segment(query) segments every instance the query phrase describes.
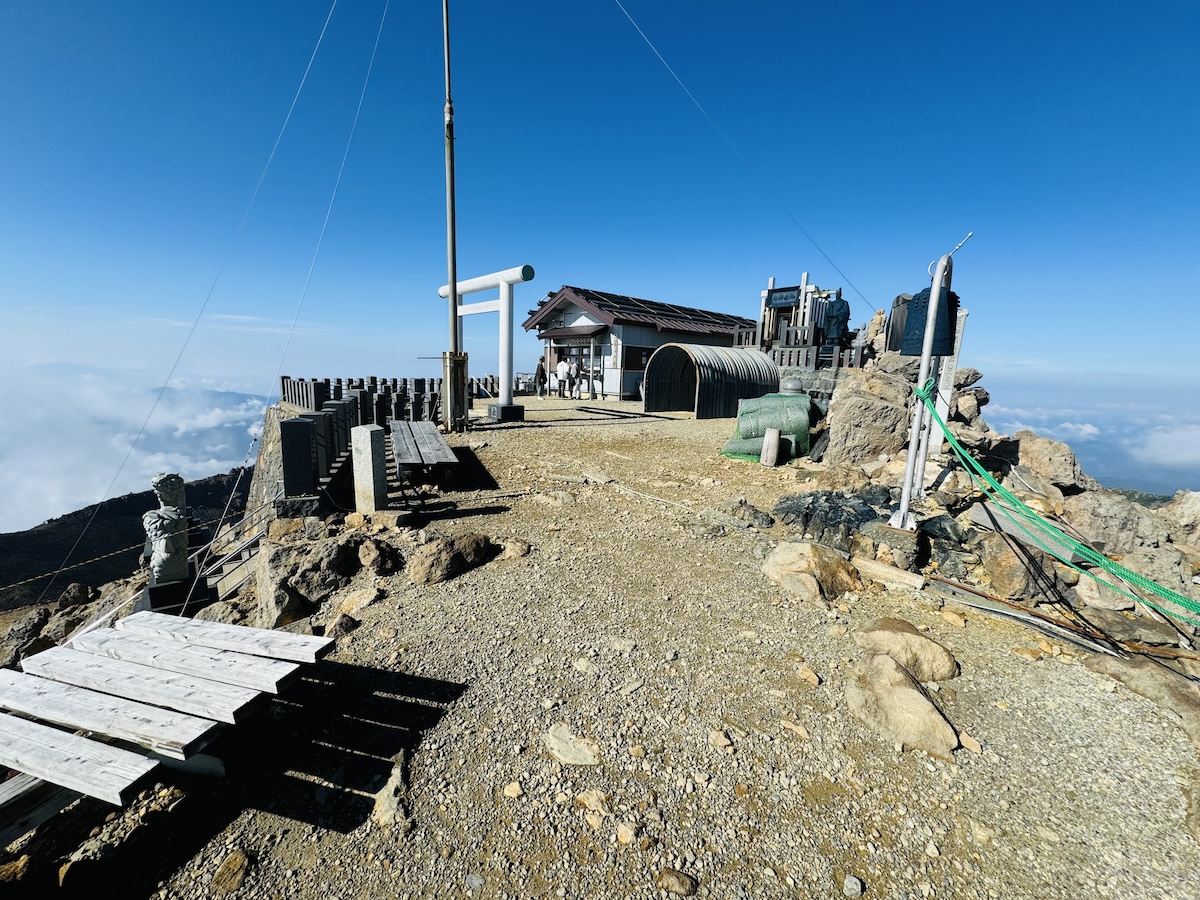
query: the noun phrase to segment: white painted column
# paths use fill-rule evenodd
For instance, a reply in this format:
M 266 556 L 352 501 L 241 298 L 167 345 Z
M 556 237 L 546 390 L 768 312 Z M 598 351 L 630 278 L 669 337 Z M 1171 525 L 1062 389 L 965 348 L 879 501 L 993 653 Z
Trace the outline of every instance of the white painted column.
M 500 302 L 499 315 L 499 353 L 500 403 L 506 406 L 513 404 L 513 284 L 503 280 L 499 285 L 499 298 Z

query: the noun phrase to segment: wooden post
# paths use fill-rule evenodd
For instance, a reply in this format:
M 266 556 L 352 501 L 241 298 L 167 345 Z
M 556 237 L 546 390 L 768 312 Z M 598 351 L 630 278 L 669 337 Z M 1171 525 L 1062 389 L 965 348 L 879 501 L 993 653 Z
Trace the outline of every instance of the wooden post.
M 763 440 L 762 450 L 760 456 L 760 463 L 765 467 L 775 467 L 777 464 L 781 433 L 779 428 L 767 428 Z

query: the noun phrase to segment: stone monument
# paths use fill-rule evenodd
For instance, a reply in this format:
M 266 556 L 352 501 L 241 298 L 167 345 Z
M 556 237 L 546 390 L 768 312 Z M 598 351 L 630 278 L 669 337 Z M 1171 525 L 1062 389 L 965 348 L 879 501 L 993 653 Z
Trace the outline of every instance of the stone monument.
M 146 512 L 143 517 L 143 524 L 151 544 L 150 568 L 153 576 L 152 584 L 180 581 L 188 578 L 188 526 L 183 478 L 177 474 L 159 473 L 153 478 L 152 487 L 161 506 L 157 509 Z

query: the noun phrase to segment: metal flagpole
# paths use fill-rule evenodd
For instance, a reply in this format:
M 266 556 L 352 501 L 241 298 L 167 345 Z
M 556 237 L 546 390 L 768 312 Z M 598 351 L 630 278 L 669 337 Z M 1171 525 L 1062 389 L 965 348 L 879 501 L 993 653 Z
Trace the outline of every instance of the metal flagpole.
M 459 331 L 459 298 L 456 271 L 456 240 L 453 109 L 451 91 L 450 47 L 448 0 L 443 0 L 443 31 L 446 99 L 444 108 L 447 227 L 447 244 L 449 335 L 449 349 L 443 356 L 443 374 L 442 397 L 445 425 L 448 431 L 461 432 L 465 426 L 466 354 L 460 352 Z

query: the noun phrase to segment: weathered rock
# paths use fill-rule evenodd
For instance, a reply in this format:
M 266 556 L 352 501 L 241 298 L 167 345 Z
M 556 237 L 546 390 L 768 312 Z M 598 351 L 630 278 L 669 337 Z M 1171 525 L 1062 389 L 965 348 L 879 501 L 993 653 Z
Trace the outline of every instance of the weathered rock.
M 1178 645 L 1179 634 L 1174 627 L 1166 623 L 1157 622 L 1147 616 L 1132 616 L 1124 612 L 1098 608 L 1085 609 L 1082 614 L 1086 621 L 1115 640 L 1149 645 L 1168 646 Z
M 1041 551 L 1011 542 L 1002 535 L 994 532 L 983 535 L 974 546 L 980 556 L 982 565 L 988 576 L 991 591 L 999 597 L 1011 600 L 1049 599 L 1055 595 L 1057 583 L 1053 562 Z
M 225 601 L 218 601 L 199 610 L 194 617 L 197 620 L 232 625 L 247 624 L 251 616 L 245 605 L 237 602 Z
M 866 488 L 870 482 L 870 478 L 862 466 L 845 464 L 825 465 L 802 465 L 795 469 L 796 479 L 803 484 L 804 489 L 810 491 L 838 491 L 848 493 L 858 492 Z
M 957 542 L 941 539 L 932 539 L 930 543 L 930 564 L 935 567 L 940 576 L 960 580 L 966 579 L 974 567 L 980 565 L 981 557 L 977 554 L 966 550 Z
M 829 609 L 829 603 L 823 595 L 820 585 L 815 577 L 808 573 L 795 573 L 789 572 L 781 575 L 779 584 L 789 596 L 798 601 L 815 605 L 825 609 Z
M 908 431 L 910 382 L 876 367 L 869 370 L 854 370 L 837 385 L 830 403 L 828 422 L 829 443 L 822 457 L 826 463 L 857 465 L 863 460 L 875 457 L 881 453 L 894 454 L 905 445 Z
M 222 861 L 215 872 L 209 885 L 209 897 L 223 897 L 231 895 L 240 889 L 250 866 L 250 860 L 244 850 L 235 847 Z
M 734 498 L 726 503 L 723 510 L 727 515 L 748 523 L 751 527 L 762 530 L 767 530 L 774 526 L 775 520 L 772 516 L 758 509 L 747 502 L 745 498 Z
M 775 515 L 801 535 L 826 546 L 848 553 L 853 551 L 855 536 L 866 523 L 878 518 L 879 512 L 858 495 L 847 495 L 833 491 L 815 491 L 807 493 L 787 496 L 780 499 L 774 509 Z
M 919 526 L 920 531 L 932 537 L 960 543 L 966 539 L 967 532 L 952 516 L 943 513 L 929 518 L 921 522 Z
M 1041 436 L 1030 430 L 1021 430 L 1012 435 L 1019 444 L 1019 463 L 1064 492 L 1075 492 L 1087 489 L 1095 483 L 1090 479 L 1083 479 L 1075 454 L 1067 444 Z
M 59 607 L 68 607 L 81 605 L 89 603 L 99 598 L 101 592 L 96 588 L 87 586 L 80 583 L 71 583 L 58 598 Z
M 361 622 L 349 615 L 343 613 L 338 615 L 326 629 L 325 636 L 336 640 L 347 635 L 361 626 Z
M 852 636 L 856 644 L 870 654 L 886 654 L 900 664 L 919 682 L 941 681 L 951 679 L 957 674 L 958 666 L 953 654 L 941 644 L 922 634 L 909 622 L 897 618 L 885 617 L 868 622 L 862 629 Z
M 775 547 L 764 561 L 762 571 L 769 578 L 780 584 L 787 575 L 809 574 L 815 578 L 825 599 L 832 600 L 861 586 L 856 571 L 845 558 L 835 551 L 816 543 L 806 542 L 785 542 Z
M 566 765 L 589 766 L 599 765 L 601 758 L 599 745 L 595 740 L 574 735 L 567 724 L 559 722 L 541 736 L 543 744 L 550 755 L 556 760 Z
M 390 828 L 398 825 L 404 830 L 408 819 L 407 801 L 408 793 L 408 784 L 405 776 L 406 762 L 403 752 L 399 756 L 393 758 L 393 767 L 385 785 L 374 797 L 374 804 L 371 816 L 373 821 L 382 828 Z
M 1074 586 L 1074 591 L 1079 600 L 1087 607 L 1116 611 L 1133 609 L 1136 603 L 1132 598 L 1098 582 L 1093 577 L 1085 576 L 1080 578 Z M 1098 575 L 1106 578 L 1106 573 L 1099 571 Z
M 1167 522 L 1174 542 L 1200 551 L 1200 491 L 1180 491 L 1176 493 L 1170 502 L 1155 512 Z
M 411 581 L 415 584 L 431 584 L 445 581 L 457 575 L 486 563 L 497 556 L 501 549 L 482 534 L 469 533 L 450 537 L 436 539 L 420 547 L 408 560 L 407 568 Z
M 982 377 L 982 373 L 971 367 L 960 367 L 956 369 L 954 380 L 954 386 L 956 390 L 962 391 L 978 382 Z
M 864 523 L 852 539 L 852 553 L 856 556 L 876 560 L 890 566 L 910 571 L 915 571 L 919 547 L 917 534 L 903 529 L 893 528 L 884 521 L 875 519 Z
M 955 730 L 908 672 L 889 656 L 879 654 L 861 660 L 852 668 L 846 687 L 846 699 L 849 710 L 857 719 L 889 742 L 900 744 L 907 749 L 919 749 L 943 759 L 951 759 L 951 753 L 959 744 Z
M 692 896 L 696 893 L 698 886 L 698 881 L 690 875 L 672 868 L 663 868 L 655 877 L 655 885 L 659 890 L 679 896 Z
M 516 559 L 528 556 L 532 549 L 531 545 L 525 541 L 516 539 L 512 539 L 504 542 L 502 546 L 501 559 L 508 560 Z

